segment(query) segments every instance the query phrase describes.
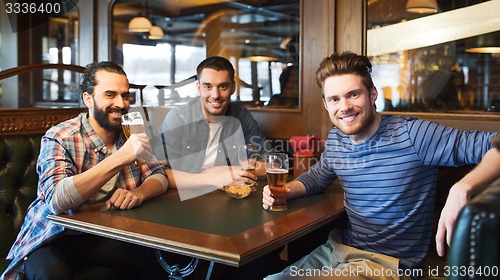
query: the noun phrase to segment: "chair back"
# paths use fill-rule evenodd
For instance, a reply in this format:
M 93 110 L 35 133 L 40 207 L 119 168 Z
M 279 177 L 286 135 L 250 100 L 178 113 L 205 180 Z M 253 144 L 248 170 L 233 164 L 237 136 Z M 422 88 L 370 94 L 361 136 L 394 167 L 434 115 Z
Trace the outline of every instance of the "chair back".
M 500 234 L 500 179 L 488 187 L 487 189 L 472 199 L 461 211 L 457 219 L 453 233 L 452 242 L 448 254 L 448 266 L 450 269 L 448 279 L 458 280 L 459 279 L 499 279 L 500 275 L 500 244 L 499 240 Z

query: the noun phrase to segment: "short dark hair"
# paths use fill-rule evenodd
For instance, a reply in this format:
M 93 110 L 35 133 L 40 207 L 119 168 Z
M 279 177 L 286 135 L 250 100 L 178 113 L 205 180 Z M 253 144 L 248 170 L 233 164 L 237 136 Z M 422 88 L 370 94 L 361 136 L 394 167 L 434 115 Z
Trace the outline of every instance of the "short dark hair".
M 235 72 L 234 68 L 233 66 L 228 59 L 218 56 L 214 56 L 205 59 L 199 64 L 196 70 L 197 72 L 197 78 L 199 81 L 201 74 L 202 70 L 207 68 L 216 70 L 217 71 L 221 71 L 225 70 L 229 72 L 230 79 L 234 84 Z
M 362 78 L 364 86 L 370 91 L 374 85 L 371 75 L 372 69 L 372 65 L 368 57 L 348 51 L 345 51 L 341 53 L 335 53 L 328 57 L 324 58 L 316 72 L 316 81 L 321 90 L 321 93 L 324 99 L 324 84 L 326 79 L 332 76 L 348 74 L 354 74 L 358 75 Z
M 95 79 L 95 73 L 100 70 L 102 70 L 113 73 L 124 75 L 126 76 L 126 74 L 121 66 L 120 66 L 114 62 L 110 61 L 104 61 L 100 62 L 94 62 L 87 65 L 83 73 L 82 78 L 82 82 L 80 86 L 82 93 L 86 92 L 93 95 L 93 90 L 97 82 Z

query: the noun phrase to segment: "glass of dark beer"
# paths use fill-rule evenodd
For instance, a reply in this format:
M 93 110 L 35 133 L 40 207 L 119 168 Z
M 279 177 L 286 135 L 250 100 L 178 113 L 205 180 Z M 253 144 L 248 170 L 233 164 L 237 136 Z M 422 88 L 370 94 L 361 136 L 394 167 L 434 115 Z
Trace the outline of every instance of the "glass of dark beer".
M 286 153 L 270 153 L 266 155 L 266 171 L 268 182 L 269 187 L 272 195 L 274 199 L 274 203 L 268 210 L 275 211 L 282 211 L 287 210 L 286 189 L 286 183 L 287 183 L 289 167 L 288 156 Z

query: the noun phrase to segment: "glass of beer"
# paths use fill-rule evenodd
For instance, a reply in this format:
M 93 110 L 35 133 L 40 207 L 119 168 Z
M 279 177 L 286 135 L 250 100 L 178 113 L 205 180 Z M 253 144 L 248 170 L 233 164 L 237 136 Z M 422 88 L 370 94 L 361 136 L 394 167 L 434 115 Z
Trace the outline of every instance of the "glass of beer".
M 238 148 L 238 154 L 239 162 L 241 170 L 249 172 L 255 175 L 256 173 L 256 163 L 260 157 L 259 150 L 257 146 L 258 145 L 250 144 L 246 144 L 244 145 L 239 145 Z
M 145 133 L 145 130 L 144 121 L 140 113 L 138 112 L 129 112 L 129 113 L 122 115 L 122 129 L 127 140 L 131 136 L 129 135 L 140 133 Z M 135 161 L 135 165 L 138 166 L 144 163 L 145 162 L 139 161 Z
M 285 153 L 270 153 L 266 155 L 266 171 L 268 182 L 272 197 L 274 198 L 274 203 L 268 210 L 275 211 L 282 211 L 287 210 L 286 189 L 286 185 L 288 177 L 289 166 L 288 159 L 288 155 Z

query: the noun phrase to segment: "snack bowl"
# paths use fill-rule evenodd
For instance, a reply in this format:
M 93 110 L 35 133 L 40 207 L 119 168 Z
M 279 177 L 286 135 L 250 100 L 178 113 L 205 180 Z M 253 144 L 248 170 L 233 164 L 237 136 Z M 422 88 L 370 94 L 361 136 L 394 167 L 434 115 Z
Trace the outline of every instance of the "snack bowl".
M 238 199 L 242 199 L 246 197 L 252 193 L 255 189 L 254 183 L 236 180 L 222 186 L 224 187 L 223 188 L 223 189 L 227 195 L 233 198 Z

